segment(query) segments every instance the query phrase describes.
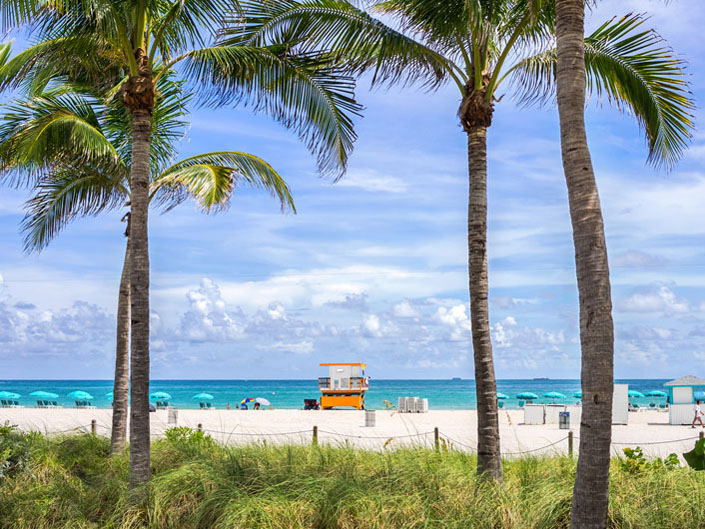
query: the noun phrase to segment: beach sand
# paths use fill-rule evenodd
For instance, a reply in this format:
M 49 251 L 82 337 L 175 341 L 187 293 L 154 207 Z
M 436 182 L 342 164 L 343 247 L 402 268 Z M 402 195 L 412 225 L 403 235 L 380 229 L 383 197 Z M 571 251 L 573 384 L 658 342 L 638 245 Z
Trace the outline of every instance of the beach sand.
M 301 410 L 191 410 L 178 410 L 177 426 L 196 428 L 200 423 L 205 431 L 220 443 L 239 444 L 256 442 L 279 443 L 311 443 L 313 426 L 318 426 L 318 443 L 341 445 L 348 443 L 357 447 L 371 449 L 390 449 L 404 445 L 433 446 L 435 426 L 439 429 L 441 441 L 458 450 L 474 451 L 476 445 L 477 413 L 473 410 L 464 411 L 434 410 L 421 414 L 409 414 L 392 411 L 376 411 L 376 427 L 365 427 L 365 411 L 349 410 L 305 411 Z M 692 429 L 688 426 L 673 426 L 668 424 L 668 413 L 650 410 L 629 413 L 629 425 L 613 425 L 613 453 L 620 456 L 624 447 L 642 446 L 646 455 L 663 457 L 673 452 L 678 454 L 690 450 L 702 429 Z M 1 408 L 0 425 L 6 421 L 25 431 L 32 430 L 50 434 L 72 431 L 90 431 L 91 420 L 96 420 L 97 434 L 109 436 L 112 411 L 108 409 L 73 409 Z M 567 430 L 560 430 L 557 424 L 539 425 L 525 425 L 522 410 L 500 410 L 501 450 L 508 458 L 527 453 L 534 455 L 564 454 L 568 452 Z M 157 438 L 170 427 L 167 409 L 150 414 L 152 435 Z M 579 424 L 572 424 L 576 454 L 579 444 Z

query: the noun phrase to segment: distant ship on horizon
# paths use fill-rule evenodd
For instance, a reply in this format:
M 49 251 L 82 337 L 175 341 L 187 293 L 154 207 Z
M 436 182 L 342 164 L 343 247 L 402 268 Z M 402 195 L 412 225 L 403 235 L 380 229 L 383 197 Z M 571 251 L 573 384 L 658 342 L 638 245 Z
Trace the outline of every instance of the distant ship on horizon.
M 455 381 L 460 381 L 463 379 L 460 377 L 454 377 L 450 380 Z

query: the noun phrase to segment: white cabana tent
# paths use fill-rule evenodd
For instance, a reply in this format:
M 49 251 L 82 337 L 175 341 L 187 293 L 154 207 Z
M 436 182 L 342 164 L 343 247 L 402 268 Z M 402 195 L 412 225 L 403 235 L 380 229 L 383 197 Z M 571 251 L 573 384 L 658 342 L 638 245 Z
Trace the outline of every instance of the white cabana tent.
M 668 389 L 669 397 L 669 422 L 676 425 L 689 424 L 692 422 L 694 414 L 694 404 L 696 399 L 695 394 L 705 391 L 705 379 L 700 378 L 693 375 L 688 375 L 665 383 L 664 386 Z

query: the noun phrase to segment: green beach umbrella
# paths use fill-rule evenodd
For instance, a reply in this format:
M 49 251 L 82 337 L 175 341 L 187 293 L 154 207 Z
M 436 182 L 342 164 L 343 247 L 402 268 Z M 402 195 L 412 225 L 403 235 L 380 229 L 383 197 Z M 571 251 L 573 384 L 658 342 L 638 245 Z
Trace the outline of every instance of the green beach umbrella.
M 535 393 L 529 392 L 523 392 L 516 395 L 517 400 L 518 399 L 525 400 L 534 400 L 540 398 Z
M 77 390 L 72 392 L 67 395 L 75 399 L 82 399 L 86 400 L 95 398 L 93 396 L 86 392 L 81 390 Z
M 59 395 L 54 393 L 39 390 L 33 392 L 29 394 L 30 396 L 48 399 L 54 399 L 59 397 Z
M 653 390 L 645 393 L 644 395 L 648 397 L 666 397 L 667 395 L 668 394 L 664 392 L 659 390 Z
M 507 399 L 510 398 L 506 395 L 502 393 L 497 393 L 497 399 Z
M 0 391 L 0 398 L 7 399 L 16 399 L 20 398 L 20 394 L 14 393 L 15 392 L 4 391 Z
M 195 399 L 206 400 L 210 400 L 214 399 L 214 396 L 208 393 L 202 393 L 204 392 L 196 394 L 191 398 Z
M 171 399 L 171 395 L 165 392 L 159 391 L 158 391 L 151 393 L 149 396 L 150 399 L 163 399 L 167 400 Z

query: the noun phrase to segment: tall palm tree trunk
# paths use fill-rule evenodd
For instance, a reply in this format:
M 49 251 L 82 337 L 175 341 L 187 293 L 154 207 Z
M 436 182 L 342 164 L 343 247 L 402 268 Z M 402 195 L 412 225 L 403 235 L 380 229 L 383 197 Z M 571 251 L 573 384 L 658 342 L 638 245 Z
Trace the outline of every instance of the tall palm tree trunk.
M 113 394 L 111 442 L 111 454 L 119 453 L 124 449 L 126 441 L 128 408 L 129 377 L 130 317 L 130 239 L 128 234 L 124 261 L 119 290 L 117 317 L 116 357 Z M 129 232 L 129 223 L 128 228 L 127 235 Z
M 494 479 L 502 479 L 496 383 L 493 361 L 488 309 L 487 214 L 487 176 L 486 139 L 487 127 L 482 125 L 466 127 L 468 139 L 469 197 L 468 206 L 468 253 L 470 305 L 477 402 L 478 428 L 478 454 L 477 473 Z
M 584 114 L 585 91 L 584 34 L 584 0 L 558 0 L 556 5 L 557 57 L 557 93 L 560 122 L 562 158 L 568 192 L 575 251 L 575 257 L 580 306 L 580 333 L 582 357 L 581 372 L 583 403 L 580 430 L 580 446 L 571 517 L 571 529 L 605 528 L 607 523 L 613 387 L 613 367 L 614 335 L 608 261 L 600 203 L 585 131 Z
M 130 457 L 130 486 L 134 487 L 150 479 L 149 381 L 150 369 L 149 346 L 149 279 L 148 223 L 151 117 L 151 112 L 140 109 L 132 112 L 131 214 L 131 261 L 130 268 L 131 330 Z

